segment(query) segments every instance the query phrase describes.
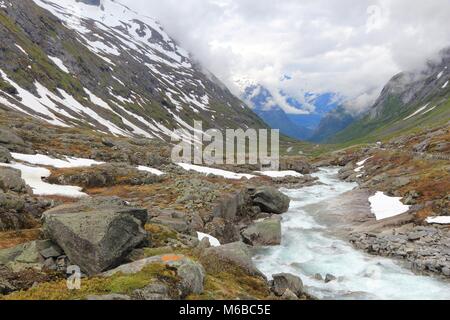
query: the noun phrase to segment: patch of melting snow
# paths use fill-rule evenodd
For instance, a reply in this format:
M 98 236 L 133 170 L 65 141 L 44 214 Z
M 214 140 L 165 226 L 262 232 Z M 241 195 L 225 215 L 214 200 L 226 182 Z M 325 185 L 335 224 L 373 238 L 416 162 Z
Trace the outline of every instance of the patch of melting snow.
M 185 170 L 190 171 L 192 171 L 191 170 L 196 172 L 208 175 L 208 174 L 212 174 L 217 176 L 221 176 L 227 179 L 239 180 L 243 178 L 245 178 L 250 179 L 255 177 L 254 175 L 246 174 L 242 174 L 236 173 L 229 171 L 218 169 L 201 166 L 184 163 L 179 163 L 177 164 Z
M 64 64 L 62 60 L 56 57 L 48 56 L 51 61 L 60 69 L 66 73 L 70 73 L 70 72 L 66 66 Z
M 197 232 L 199 242 L 200 241 L 201 241 L 205 238 L 209 239 L 210 244 L 212 247 L 216 247 L 221 246 L 221 245 L 220 241 L 216 238 L 208 234 L 203 233 L 199 232 Z
M 137 166 L 138 170 L 152 173 L 152 174 L 160 176 L 164 175 L 165 173 L 157 169 L 152 168 L 145 166 Z
M 33 191 L 33 195 L 46 196 L 55 195 L 76 198 L 84 197 L 89 195 L 81 192 L 82 188 L 74 186 L 70 186 L 54 185 L 42 181 L 42 178 L 46 178 L 50 176 L 51 172 L 45 168 L 28 166 L 24 164 L 16 163 L 10 164 L 6 164 L 0 163 L 0 166 L 8 167 L 20 170 L 22 178 L 25 182 Z
M 424 106 L 420 108 L 412 114 L 405 118 L 403 119 L 406 120 L 407 120 L 415 116 L 424 110 L 428 107 L 430 103 L 429 103 Z
M 438 217 L 430 217 L 426 219 L 426 222 L 430 224 L 443 224 L 445 225 L 450 224 L 450 216 L 440 216 Z
M 89 166 L 102 164 L 105 162 L 100 162 L 90 159 L 78 158 L 65 156 L 61 159 L 53 158 L 49 156 L 41 154 L 34 154 L 34 155 L 15 153 L 10 153 L 14 159 L 36 165 L 40 165 L 53 167 L 58 168 L 66 168 L 87 167 Z
M 23 53 L 28 56 L 28 54 L 20 45 L 16 44 L 14 45 Z
M 273 178 L 281 178 L 290 176 L 293 177 L 302 177 L 304 176 L 300 173 L 290 170 L 292 171 L 256 171 L 255 173 Z
M 443 84 L 442 89 L 445 89 L 448 85 L 449 81 L 446 81 L 444 85 Z
M 387 196 L 382 192 L 377 192 L 375 195 L 369 198 L 369 201 L 371 205 L 371 212 L 375 215 L 377 220 L 380 220 L 397 216 L 406 212 L 409 210 L 410 206 L 403 204 L 400 200 L 403 198 L 399 197 L 391 197 Z

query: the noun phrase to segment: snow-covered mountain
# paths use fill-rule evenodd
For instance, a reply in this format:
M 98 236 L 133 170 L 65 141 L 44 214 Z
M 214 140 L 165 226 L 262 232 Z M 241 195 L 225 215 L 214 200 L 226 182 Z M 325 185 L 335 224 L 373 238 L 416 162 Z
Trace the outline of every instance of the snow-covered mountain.
M 323 118 L 339 106 L 340 100 L 338 96 L 332 93 L 316 94 L 306 93 L 302 102 L 295 98 L 288 95 L 281 90 L 274 92 L 256 82 L 255 81 L 240 81 L 239 84 L 243 93 L 242 98 L 250 105 L 254 112 L 264 120 L 267 124 L 273 128 L 280 129 L 281 133 L 293 138 L 304 140 L 310 140 L 318 128 Z M 287 108 L 295 112 L 286 112 Z
M 173 129 L 182 128 L 192 130 L 193 120 L 202 120 L 205 128 L 265 127 L 264 123 L 241 101 L 232 94 L 221 82 L 195 62 L 187 51 L 182 48 L 167 34 L 156 20 L 139 14 L 114 0 L 20 0 L 0 0 L 0 101 L 0 108 L 17 111 L 58 126 L 79 126 L 114 135 L 169 139 Z

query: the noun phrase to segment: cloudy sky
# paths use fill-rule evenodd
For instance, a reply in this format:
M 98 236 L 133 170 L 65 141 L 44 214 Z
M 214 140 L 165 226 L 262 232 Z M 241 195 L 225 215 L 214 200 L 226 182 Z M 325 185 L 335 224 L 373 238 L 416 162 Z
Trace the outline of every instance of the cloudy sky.
M 235 80 L 256 81 L 265 85 L 271 89 L 280 88 L 299 99 L 306 92 L 336 92 L 350 100 L 355 108 L 366 108 L 377 96 L 385 83 L 397 72 L 416 68 L 427 58 L 436 56 L 437 51 L 450 44 L 450 0 L 420 0 L 254 0 L 121 0 L 121 2 L 142 13 L 157 18 L 168 32 L 184 47 L 192 52 L 201 63 L 234 89 Z M 291 80 L 282 80 L 286 74 Z

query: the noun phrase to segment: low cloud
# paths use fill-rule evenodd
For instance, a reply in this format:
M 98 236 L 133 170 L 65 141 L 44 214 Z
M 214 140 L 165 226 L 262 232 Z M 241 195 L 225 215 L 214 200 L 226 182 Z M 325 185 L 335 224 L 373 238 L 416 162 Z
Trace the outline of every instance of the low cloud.
M 187 49 L 208 69 L 215 74 L 234 91 L 239 91 L 233 80 L 237 78 L 250 78 L 271 88 L 277 88 L 301 100 L 305 92 L 335 92 L 347 99 L 354 110 L 361 111 L 374 101 L 385 83 L 397 72 L 417 68 L 425 59 L 435 56 L 440 49 L 450 45 L 450 0 L 423 1 L 419 0 L 285 0 L 281 1 L 261 0 L 164 0 L 120 0 L 125 4 L 159 20 L 170 34 Z M 292 80 L 282 81 L 284 75 L 289 75 Z

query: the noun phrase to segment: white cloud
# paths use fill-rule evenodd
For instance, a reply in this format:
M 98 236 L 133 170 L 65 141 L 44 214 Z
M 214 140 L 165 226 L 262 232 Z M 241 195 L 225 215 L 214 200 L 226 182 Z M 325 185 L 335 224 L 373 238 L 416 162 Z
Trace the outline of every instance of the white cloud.
M 240 77 L 254 79 L 270 88 L 281 88 L 286 92 L 299 98 L 306 92 L 336 92 L 352 101 L 359 101 L 353 108 L 363 108 L 372 102 L 386 82 L 397 72 L 413 68 L 445 46 L 450 45 L 450 0 L 423 1 L 419 0 L 287 0 L 280 1 L 264 0 L 120 0 L 125 4 L 160 20 L 167 31 L 231 88 L 236 90 L 233 79 Z M 281 81 L 281 76 L 289 74 L 293 80 Z

